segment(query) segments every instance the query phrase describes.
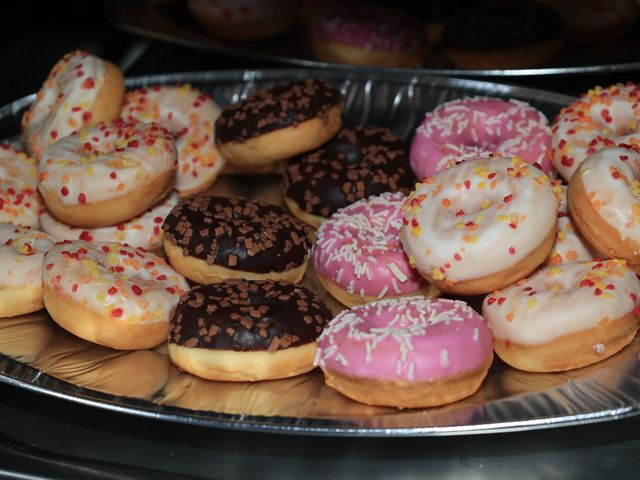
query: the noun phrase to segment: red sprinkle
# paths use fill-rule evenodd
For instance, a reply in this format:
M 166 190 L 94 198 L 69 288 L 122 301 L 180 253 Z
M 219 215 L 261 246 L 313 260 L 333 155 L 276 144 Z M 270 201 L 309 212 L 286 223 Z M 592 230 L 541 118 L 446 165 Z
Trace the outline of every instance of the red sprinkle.
M 115 287 L 110 287 L 107 292 L 110 295 L 115 295 L 117 292 L 117 288 Z
M 66 196 L 69 194 L 69 189 L 68 191 L 67 187 L 63 186 L 60 191 L 61 195 Z
M 508 194 L 510 195 L 505 196 L 503 200 L 505 202 L 503 203 L 507 203 L 511 202 L 513 197 L 512 194 Z
M 95 82 L 93 78 L 91 77 L 87 77 L 83 82 L 81 86 L 82 86 L 83 89 L 90 89 L 94 87 L 95 86 Z
M 85 204 L 87 200 L 86 199 L 86 195 L 84 193 L 80 193 L 78 197 L 78 200 L 81 204 Z
M 133 285 L 131 288 L 134 294 L 140 296 L 138 295 L 142 295 L 143 291 L 138 285 Z
M 50 263 L 46 265 L 46 269 L 49 270 L 51 270 L 54 266 L 54 264 L 52 263 Z
M 111 311 L 111 315 L 115 317 L 121 317 L 123 314 L 123 309 L 121 308 L 116 308 Z
M 496 298 L 494 297 L 489 297 L 487 301 L 488 305 L 491 305 L 496 302 Z

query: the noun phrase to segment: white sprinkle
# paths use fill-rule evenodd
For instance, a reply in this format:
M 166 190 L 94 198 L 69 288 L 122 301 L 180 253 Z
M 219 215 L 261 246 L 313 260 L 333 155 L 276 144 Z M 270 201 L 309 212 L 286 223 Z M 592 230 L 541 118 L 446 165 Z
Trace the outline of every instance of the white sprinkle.
M 408 366 L 407 377 L 409 381 L 413 381 L 415 377 L 414 378 L 415 365 L 412 361 Z
M 387 267 L 391 272 L 399 281 L 403 283 L 407 281 L 408 277 L 404 274 L 394 262 L 390 262 L 387 266 Z
M 388 286 L 385 285 L 379 294 L 378 297 L 380 299 L 384 297 L 388 291 Z
M 397 295 L 402 293 L 397 283 L 395 278 L 393 278 L 391 279 L 392 287 Z
M 447 349 L 443 349 L 441 353 L 440 362 L 441 366 L 443 367 L 447 367 L 449 364 L 449 354 Z
M 473 335 L 473 341 L 476 342 L 478 341 L 479 337 L 479 330 L 478 328 L 474 328 Z
M 594 350 L 596 354 L 603 354 L 605 351 L 605 345 L 601 343 L 600 343 L 593 345 L 593 350 Z

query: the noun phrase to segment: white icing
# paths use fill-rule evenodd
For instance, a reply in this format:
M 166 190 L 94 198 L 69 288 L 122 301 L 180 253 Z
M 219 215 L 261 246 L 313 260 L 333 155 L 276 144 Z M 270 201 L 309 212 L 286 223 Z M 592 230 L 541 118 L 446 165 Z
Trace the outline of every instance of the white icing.
M 176 176 L 175 188 L 180 192 L 188 192 L 205 188 L 220 171 L 226 162 L 214 145 L 214 124 L 221 111 L 209 96 L 188 85 L 143 88 L 127 93 L 121 116 L 128 121 L 158 122 L 175 135 L 179 166 Z
M 39 287 L 41 283 L 41 272 L 44 253 L 54 245 L 54 239 L 40 231 L 5 223 L 0 223 L 0 288 L 9 287 L 13 288 L 25 286 L 30 287 Z
M 68 54 L 54 66 L 48 77 L 37 94 L 35 101 L 22 119 L 22 139 L 31 153 L 37 157 L 45 149 L 58 140 L 85 126 L 91 122 L 91 113 L 97 96 L 105 81 L 105 62 L 99 58 L 80 51 L 76 51 Z
M 446 278 L 455 282 L 483 277 L 509 268 L 528 256 L 555 227 L 558 202 L 547 177 L 540 171 L 516 157 L 512 159 L 479 159 L 468 161 L 445 170 L 418 186 L 405 203 L 404 224 L 400 235 L 404 247 L 418 269 L 440 279 Z
M 54 194 L 65 205 L 91 204 L 123 196 L 137 189 L 158 176 L 175 169 L 177 164 L 177 154 L 173 138 L 166 129 L 156 124 L 127 124 L 117 121 L 112 123 L 86 128 L 60 140 L 43 152 L 39 162 L 39 185 Z
M 620 260 L 608 260 L 603 262 L 574 262 L 545 268 L 523 282 L 486 297 L 483 304 L 483 316 L 491 327 L 495 340 L 506 340 L 523 345 L 537 345 L 547 343 L 560 337 L 594 327 L 602 321 L 612 321 L 630 313 L 636 306 L 640 293 L 640 282 L 634 273 Z
M 184 278 L 170 267 L 165 260 L 143 249 L 137 249 L 114 242 L 101 242 L 89 243 L 81 241 L 72 241 L 58 244 L 46 253 L 43 263 L 43 284 L 55 290 L 56 294 L 64 296 L 95 312 L 126 322 L 143 322 L 147 323 L 168 322 L 179 300 L 179 296 L 189 288 Z
M 37 169 L 35 160 L 21 152 L 15 150 L 7 144 L 0 144 L 0 222 L 6 222 L 35 228 L 39 228 L 38 213 L 42 207 L 42 201 L 37 190 Z
M 590 199 L 592 206 L 606 223 L 618 231 L 623 239 L 629 238 L 640 243 L 640 154 L 631 149 L 615 147 L 601 150 L 589 156 L 580 166 L 578 172 L 585 190 Z
M 47 211 L 43 210 L 40 215 L 41 230 L 51 235 L 58 241 L 67 240 L 82 240 L 90 242 L 97 241 L 116 241 L 120 243 L 125 243 L 134 247 L 140 247 L 150 250 L 162 248 L 162 225 L 166 217 L 179 200 L 179 195 L 173 192 L 169 197 L 143 214 L 128 221 L 115 226 L 89 229 L 85 229 L 68 225 L 58 220 Z

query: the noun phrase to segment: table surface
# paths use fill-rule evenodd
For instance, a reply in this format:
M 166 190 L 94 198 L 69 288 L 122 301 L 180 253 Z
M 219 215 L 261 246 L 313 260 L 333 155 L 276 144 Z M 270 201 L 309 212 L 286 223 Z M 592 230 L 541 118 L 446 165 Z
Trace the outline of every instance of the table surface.
M 343 438 L 294 436 L 208 429 L 143 419 L 78 405 L 0 384 L 0 476 L 31 478 L 175 478 L 185 476 L 225 479 L 230 478 L 356 478 L 383 479 L 444 478 L 466 479 L 603 478 L 638 478 L 640 474 L 640 418 L 576 427 L 529 432 L 433 438 Z M 98 2 L 72 17 L 61 15 L 54 5 L 24 1 L 11 5 L 13 18 L 31 18 L 28 28 L 10 28 L 0 33 L 0 38 L 12 46 L 0 51 L 0 105 L 37 90 L 54 62 L 69 50 L 84 48 L 124 66 L 127 75 L 185 71 L 278 66 L 245 59 L 237 59 L 152 41 L 116 31 L 107 24 Z M 595 85 L 637 79 L 637 72 L 633 74 L 582 77 L 508 78 L 507 82 L 576 95 Z

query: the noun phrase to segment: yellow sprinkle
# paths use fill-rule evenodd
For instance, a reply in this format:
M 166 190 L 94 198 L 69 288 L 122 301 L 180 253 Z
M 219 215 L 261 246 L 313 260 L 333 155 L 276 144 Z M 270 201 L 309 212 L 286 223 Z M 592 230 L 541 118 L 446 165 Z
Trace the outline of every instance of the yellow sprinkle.
M 497 216 L 496 219 L 498 222 L 505 222 L 509 221 L 509 217 L 508 216 L 504 214 L 501 214 Z
M 440 270 L 439 268 L 433 268 L 432 271 L 432 277 L 436 280 L 440 280 L 444 279 L 444 275 Z
M 490 200 L 484 200 L 480 205 L 482 210 L 485 210 L 489 208 L 491 204 Z
M 536 307 L 537 301 L 534 299 L 529 299 L 527 305 L 529 309 L 532 309 Z
M 413 236 L 418 237 L 420 235 L 421 231 L 421 227 L 413 227 L 411 232 Z
M 96 299 L 100 302 L 104 302 L 105 300 L 105 295 L 103 293 L 99 293 L 96 295 Z
M 477 186 L 480 189 L 485 189 L 486 187 L 486 182 L 482 181 L 478 183 Z
M 467 243 L 476 243 L 478 239 L 478 237 L 476 236 L 472 236 L 466 235 L 462 237 L 463 241 Z

